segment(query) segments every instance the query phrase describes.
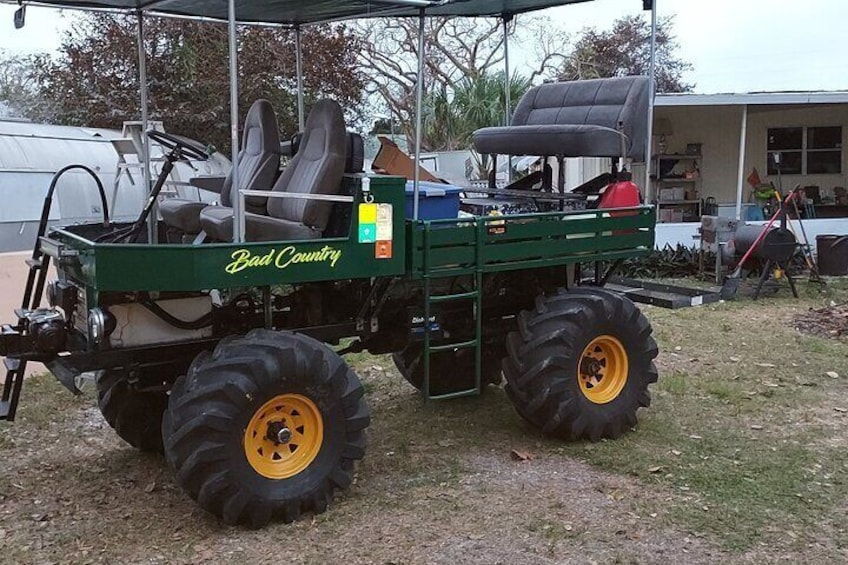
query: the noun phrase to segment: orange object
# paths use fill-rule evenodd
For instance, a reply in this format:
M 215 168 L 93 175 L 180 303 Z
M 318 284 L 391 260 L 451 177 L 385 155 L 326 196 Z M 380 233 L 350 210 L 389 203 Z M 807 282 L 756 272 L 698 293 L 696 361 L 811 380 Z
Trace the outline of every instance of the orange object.
M 636 207 L 641 204 L 641 197 L 639 189 L 637 185 L 631 181 L 629 173 L 625 173 L 619 177 L 619 180 L 607 186 L 600 199 L 598 208 L 621 208 Z M 619 212 L 610 212 L 611 217 L 631 216 L 639 213 L 635 211 L 621 211 Z M 619 235 L 631 233 L 636 233 L 637 230 L 614 230 L 612 235 Z
M 752 173 L 747 177 L 747 181 L 752 187 L 756 188 L 760 186 L 762 181 L 759 176 L 757 169 L 753 167 Z
M 386 137 L 382 136 L 378 136 L 381 145 L 372 165 L 372 170 L 379 173 L 385 174 L 403 176 L 410 180 L 414 178 L 414 161 L 398 147 L 393 141 Z M 440 182 L 444 182 L 419 165 L 419 177 L 421 181 Z
M 375 259 L 392 259 L 392 241 L 388 240 L 384 240 L 382 241 L 377 241 L 375 245 Z

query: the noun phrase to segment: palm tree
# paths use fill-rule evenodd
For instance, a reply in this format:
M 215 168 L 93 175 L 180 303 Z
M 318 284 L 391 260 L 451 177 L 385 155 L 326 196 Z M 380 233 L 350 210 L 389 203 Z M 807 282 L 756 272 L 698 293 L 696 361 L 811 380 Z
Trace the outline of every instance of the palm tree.
M 452 92 L 442 91 L 430 94 L 427 98 L 427 113 L 425 117 L 423 144 L 432 151 L 466 149 L 471 147 L 471 137 L 474 131 L 483 127 L 503 125 L 505 120 L 505 106 L 504 73 L 484 73 L 474 77 L 467 77 L 457 84 Z M 514 75 L 509 79 L 510 96 L 513 108 L 519 99 L 530 87 L 529 79 L 519 75 Z

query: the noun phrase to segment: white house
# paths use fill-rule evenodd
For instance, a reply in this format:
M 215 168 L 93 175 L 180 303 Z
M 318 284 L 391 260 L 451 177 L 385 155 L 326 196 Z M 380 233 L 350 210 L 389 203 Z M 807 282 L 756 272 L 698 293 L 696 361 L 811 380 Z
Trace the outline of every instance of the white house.
M 778 184 L 777 170 L 772 157 L 777 152 L 781 157 L 781 185 L 785 193 L 797 185 L 808 188 L 805 192 L 815 200 L 805 224 L 810 240 L 823 233 L 848 234 L 848 203 L 837 199 L 848 186 L 848 155 L 844 149 L 848 140 L 848 92 L 765 92 L 728 94 L 658 94 L 655 103 L 652 181 L 649 193 L 658 203 L 662 224 L 657 227 L 658 244 L 680 242 L 691 244 L 696 233 L 698 216 L 705 212 L 703 203 L 709 202 L 720 215 L 755 220 L 759 215 L 747 179 L 755 168 L 763 181 Z

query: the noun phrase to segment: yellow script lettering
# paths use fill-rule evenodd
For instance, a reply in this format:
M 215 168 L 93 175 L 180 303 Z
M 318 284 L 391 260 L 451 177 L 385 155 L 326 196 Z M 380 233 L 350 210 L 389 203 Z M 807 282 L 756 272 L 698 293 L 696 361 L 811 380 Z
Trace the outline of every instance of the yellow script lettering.
M 325 246 L 319 250 L 314 250 L 302 252 L 298 251 L 296 246 L 290 245 L 277 252 L 273 249 L 264 255 L 252 255 L 248 249 L 238 249 L 231 254 L 232 261 L 225 267 L 225 271 L 230 274 L 237 273 L 248 268 L 273 266 L 279 269 L 284 269 L 292 265 L 307 263 L 329 263 L 330 267 L 334 268 L 342 255 L 342 250 L 329 246 Z
M 256 255 L 252 255 L 248 249 L 240 249 L 235 251 L 231 255 L 232 261 L 225 267 L 225 271 L 230 274 L 234 274 L 243 270 L 249 267 L 255 267 L 271 265 L 276 251 L 272 248 L 265 256 Z

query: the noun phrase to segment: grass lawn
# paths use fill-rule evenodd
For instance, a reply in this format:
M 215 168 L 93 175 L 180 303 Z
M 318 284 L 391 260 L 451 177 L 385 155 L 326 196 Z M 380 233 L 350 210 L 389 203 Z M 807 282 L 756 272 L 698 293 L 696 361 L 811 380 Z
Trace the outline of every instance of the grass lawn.
M 802 282 L 800 300 L 790 298 L 787 291 L 754 302 L 748 299 L 674 311 L 645 307 L 660 347 L 660 381 L 652 387 L 653 406 L 640 412 L 639 427 L 616 441 L 568 444 L 544 438 L 520 420 L 500 388 L 490 387 L 482 397 L 425 405 L 397 373 L 389 358 L 358 354 L 347 357 L 365 384 L 373 414 L 368 451 L 350 491 L 338 497 L 329 512 L 291 525 L 277 524 L 259 532 L 223 526 L 200 510 L 177 487 L 160 457 L 140 454 L 121 442 L 99 416 L 91 390 L 75 399 L 47 375 L 27 381 L 17 422 L 0 426 L 0 563 L 82 562 L 225 563 L 267 562 L 274 556 L 292 563 L 607 563 L 847 562 L 848 554 L 848 341 L 799 333 L 793 321 L 811 308 L 848 302 L 848 279 L 832 279 L 826 292 Z M 512 449 L 531 455 L 526 462 L 511 457 Z

